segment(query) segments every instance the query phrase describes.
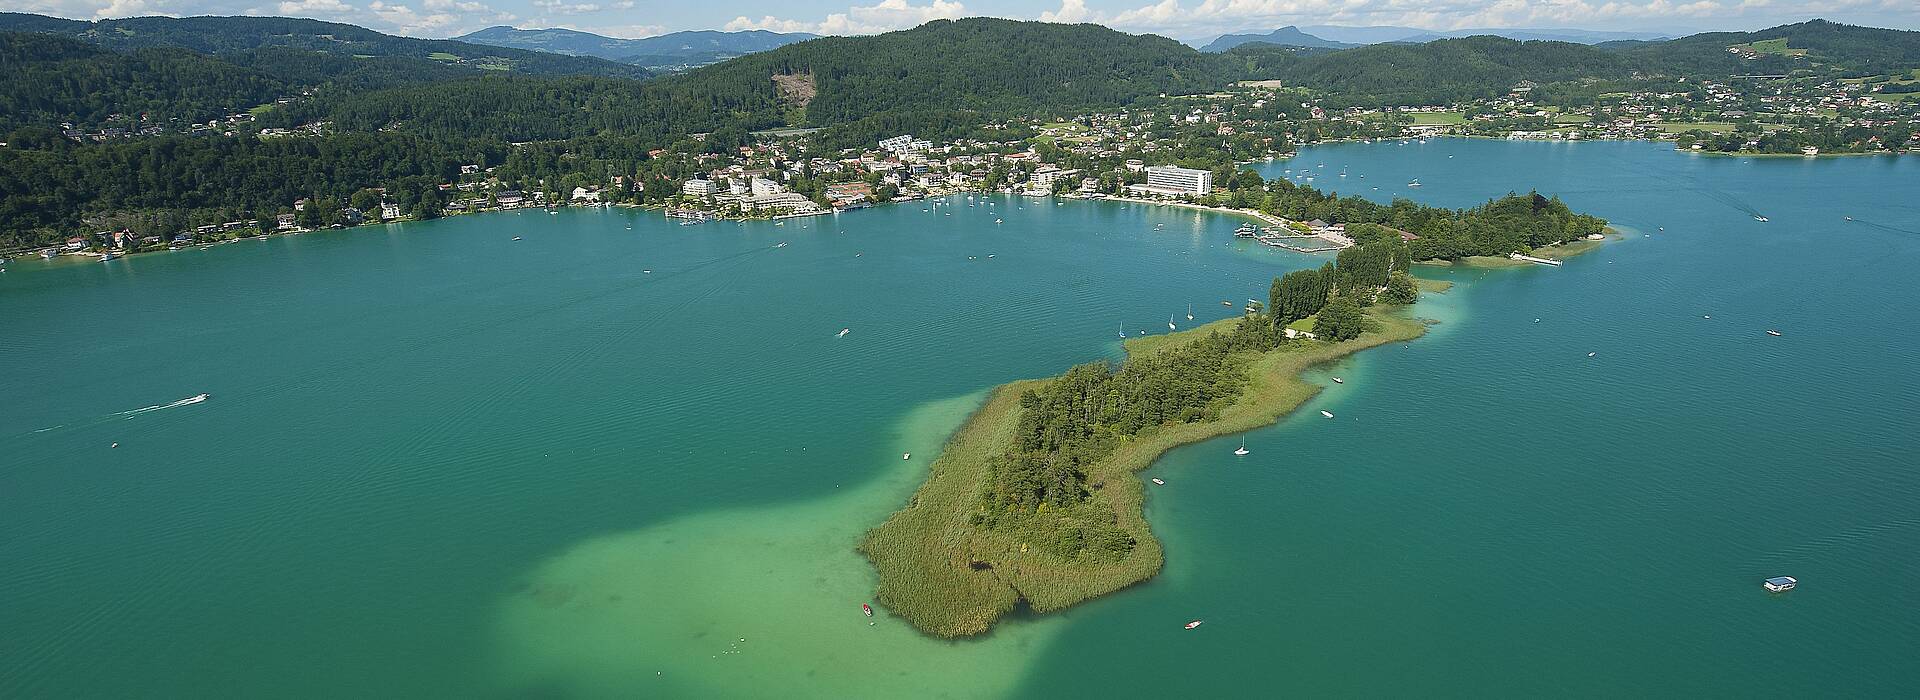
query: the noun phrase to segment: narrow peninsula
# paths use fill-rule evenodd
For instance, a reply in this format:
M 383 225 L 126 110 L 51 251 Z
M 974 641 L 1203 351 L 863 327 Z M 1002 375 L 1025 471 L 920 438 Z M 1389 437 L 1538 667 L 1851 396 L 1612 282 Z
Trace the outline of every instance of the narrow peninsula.
M 1250 303 L 1245 315 L 1166 335 L 1127 339 L 1125 361 L 1082 364 L 1055 378 L 1019 381 L 999 387 L 953 437 L 909 503 L 867 534 L 859 548 L 877 567 L 879 603 L 932 636 L 959 637 L 980 634 L 1023 602 L 1038 612 L 1055 611 L 1148 579 L 1160 571 L 1164 554 L 1143 514 L 1144 485 L 1133 475 L 1173 447 L 1271 424 L 1319 391 L 1298 377 L 1303 370 L 1364 349 L 1420 337 L 1426 325 L 1408 311 L 1423 286 L 1407 272 L 1421 251 L 1456 241 L 1455 249 L 1497 245 L 1510 249 L 1583 238 L 1606 225 L 1596 218 L 1574 214 L 1557 201 L 1533 194 L 1510 197 L 1471 210 L 1447 210 L 1400 204 L 1421 215 L 1405 222 L 1423 234 L 1380 225 L 1357 227 L 1356 244 L 1322 267 L 1296 270 L 1272 281 L 1267 304 Z

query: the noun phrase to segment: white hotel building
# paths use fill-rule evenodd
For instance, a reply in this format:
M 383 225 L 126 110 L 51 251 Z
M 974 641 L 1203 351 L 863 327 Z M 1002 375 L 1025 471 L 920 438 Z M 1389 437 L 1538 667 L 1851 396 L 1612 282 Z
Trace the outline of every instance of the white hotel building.
M 1171 166 L 1152 166 L 1144 168 L 1148 179 L 1144 189 L 1149 192 L 1160 194 L 1204 195 L 1210 194 L 1212 186 L 1212 171 Z

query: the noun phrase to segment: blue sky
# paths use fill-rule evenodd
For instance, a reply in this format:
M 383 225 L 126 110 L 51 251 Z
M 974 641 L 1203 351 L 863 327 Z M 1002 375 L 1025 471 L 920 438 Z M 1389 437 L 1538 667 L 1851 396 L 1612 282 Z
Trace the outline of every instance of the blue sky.
M 86 19 L 155 15 L 255 14 L 307 17 L 352 23 L 385 32 L 424 37 L 448 37 L 499 23 L 526 28 L 562 27 L 632 38 L 688 29 L 765 29 L 833 34 L 863 34 L 910 27 L 931 19 L 980 16 L 1071 22 L 1096 22 L 1134 33 L 1155 33 L 1185 40 L 1205 39 L 1226 32 L 1263 32 L 1286 25 L 1396 25 L 1435 29 L 1499 27 L 1573 27 L 1587 29 L 1672 31 L 1750 30 L 1817 17 L 1858 24 L 1906 29 L 1920 28 L 1920 0 L 1028 0 L 734 0 L 718 2 L 644 0 L 0 0 L 0 9 Z

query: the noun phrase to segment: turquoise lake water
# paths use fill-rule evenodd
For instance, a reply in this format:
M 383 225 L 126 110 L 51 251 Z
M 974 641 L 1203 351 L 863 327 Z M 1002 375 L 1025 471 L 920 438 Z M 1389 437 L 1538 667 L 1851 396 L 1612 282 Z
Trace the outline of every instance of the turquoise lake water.
M 861 617 L 875 579 L 852 545 L 912 493 L 941 444 L 991 386 L 1118 354 L 1117 333 L 1224 317 L 1282 272 L 1324 261 L 1233 240 L 1229 217 L 1136 205 L 998 197 L 885 207 L 800 221 L 679 227 L 650 213 L 609 210 L 507 213 L 253 241 L 100 263 L 11 263 L 0 287 L 0 697 L 956 697 L 1377 695 L 1907 696 L 1920 684 L 1920 507 L 1920 331 L 1911 301 L 1920 247 L 1920 161 L 1908 158 L 1742 159 L 1677 154 L 1661 143 L 1441 141 L 1323 146 L 1261 168 L 1273 177 L 1310 169 L 1323 189 L 1462 207 L 1533 187 L 1614 221 L 1627 235 L 1559 268 L 1421 270 L 1457 286 L 1416 309 L 1439 324 L 1416 342 L 1371 350 L 1313 375 L 1342 377 L 1295 416 L 1246 437 L 1251 456 L 1234 459 L 1235 436 L 1173 450 L 1156 464 L 1148 515 L 1168 554 L 1156 580 L 1057 615 L 1016 617 L 978 640 L 931 641 L 889 616 Z M 1773 597 L 1757 584 L 1773 574 L 1799 577 L 1801 589 Z

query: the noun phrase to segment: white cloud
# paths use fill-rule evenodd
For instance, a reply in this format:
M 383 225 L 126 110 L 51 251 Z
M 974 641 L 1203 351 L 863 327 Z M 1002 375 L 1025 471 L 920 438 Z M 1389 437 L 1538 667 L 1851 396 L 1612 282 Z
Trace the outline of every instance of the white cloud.
M 869 34 L 913 27 L 935 19 L 955 19 L 965 16 L 966 10 L 961 1 L 935 0 L 925 5 L 913 5 L 907 0 L 882 0 L 871 6 L 853 6 L 843 13 L 833 13 L 816 22 L 764 16 L 756 20 L 742 15 L 729 22 L 722 28 L 730 31 L 761 29 L 784 32 L 806 32 L 831 35 Z
M 532 18 L 515 26 L 522 29 L 541 29 L 558 28 L 592 33 L 614 38 L 635 39 L 661 35 L 668 32 L 665 26 L 649 24 L 610 25 L 595 23 L 590 26 L 568 21 L 556 22 L 543 18 Z
M 341 15 L 356 11 L 354 7 L 338 0 L 301 0 L 297 2 L 280 2 L 277 6 L 278 13 L 282 15 L 295 16 L 328 15 Z
M 495 10 L 490 6 L 475 0 L 421 0 L 420 10 L 406 4 L 388 3 L 383 0 L 374 0 L 366 5 L 366 10 L 372 14 L 373 21 L 356 22 L 377 30 L 412 36 L 442 37 L 460 34 L 494 24 L 511 23 L 518 18 L 512 14 Z M 324 0 L 304 0 L 310 2 Z
M 0 3 L 0 11 L 26 12 L 74 19 L 95 20 L 142 16 L 158 16 L 179 17 L 182 13 L 173 9 L 181 0 L 6 0 Z
M 1038 16 L 1039 21 L 1062 23 L 1077 23 L 1098 22 L 1102 19 L 1100 13 L 1088 9 L 1084 0 L 1062 0 L 1060 9 L 1056 11 L 1044 11 Z

